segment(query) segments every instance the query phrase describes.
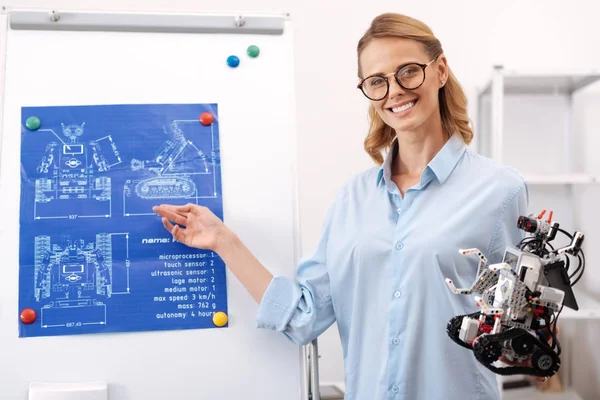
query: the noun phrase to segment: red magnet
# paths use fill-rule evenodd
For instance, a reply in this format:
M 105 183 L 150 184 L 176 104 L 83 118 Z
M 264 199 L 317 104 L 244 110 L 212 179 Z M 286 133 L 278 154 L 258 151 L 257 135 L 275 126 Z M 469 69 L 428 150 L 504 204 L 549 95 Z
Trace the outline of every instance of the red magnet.
M 200 121 L 202 124 L 207 126 L 212 124 L 214 121 L 214 117 L 211 113 L 207 112 L 203 112 L 200 117 Z
M 29 308 L 22 310 L 20 317 L 21 321 L 25 324 L 29 324 L 33 323 L 36 319 L 36 313 L 33 309 Z

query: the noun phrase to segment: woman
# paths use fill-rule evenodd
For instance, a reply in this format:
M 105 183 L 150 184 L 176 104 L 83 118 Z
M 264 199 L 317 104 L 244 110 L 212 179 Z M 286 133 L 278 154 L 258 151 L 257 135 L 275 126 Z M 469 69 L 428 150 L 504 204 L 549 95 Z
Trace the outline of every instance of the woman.
M 528 193 L 525 181 L 514 171 L 471 152 L 467 147 L 473 136 L 466 111 L 466 99 L 460 86 L 450 70 L 440 44 L 426 25 L 412 18 L 395 14 L 377 16 L 358 44 L 359 90 L 369 99 L 371 124 L 364 146 L 377 165 L 354 177 L 341 188 L 327 215 L 322 236 L 315 250 L 301 261 L 295 281 L 281 276 L 273 277 L 226 226 L 207 209 L 196 206 L 160 206 L 154 210 L 163 217 L 163 224 L 177 240 L 191 246 L 215 251 L 259 303 L 258 326 L 281 331 L 297 344 L 307 344 L 337 321 L 342 344 L 345 364 L 346 399 L 428 399 L 499 399 L 496 376 L 476 361 L 473 354 L 447 338 L 446 323 L 454 316 L 478 311 L 472 296 L 453 295 L 444 280 L 450 277 L 458 287 L 470 287 L 476 276 L 478 258 L 459 254 L 459 248 L 480 248 L 491 263 L 501 261 L 505 246 L 518 243 L 523 238 L 516 225 L 517 217 L 527 214 Z

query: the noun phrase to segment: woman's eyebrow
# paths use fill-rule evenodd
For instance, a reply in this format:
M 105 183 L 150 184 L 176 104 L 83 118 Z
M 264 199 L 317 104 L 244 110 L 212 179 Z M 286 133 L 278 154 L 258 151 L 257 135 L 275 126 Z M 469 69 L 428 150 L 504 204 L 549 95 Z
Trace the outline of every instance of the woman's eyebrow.
M 398 64 L 392 72 L 395 72 L 402 67 L 411 64 L 423 64 L 419 61 L 408 61 Z M 380 75 L 382 76 L 387 74 L 384 72 L 374 72 L 376 73 L 372 73 L 365 75 L 367 77 L 376 75 Z

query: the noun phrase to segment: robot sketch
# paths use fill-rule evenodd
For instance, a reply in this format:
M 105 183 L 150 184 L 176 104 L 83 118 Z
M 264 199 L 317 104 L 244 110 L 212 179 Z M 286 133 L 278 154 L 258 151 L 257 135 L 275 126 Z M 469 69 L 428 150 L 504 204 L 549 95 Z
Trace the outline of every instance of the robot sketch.
M 45 152 L 37 168 L 37 172 L 43 176 L 35 180 L 35 198 L 34 219 L 55 218 L 101 217 L 110 217 L 111 211 L 111 178 L 106 176 L 97 176 L 98 173 L 105 173 L 113 166 L 121 163 L 119 153 L 111 136 L 106 136 L 88 143 L 83 143 L 78 140 L 84 133 L 85 122 L 80 125 L 73 124 L 69 125 L 61 124 L 63 134 L 67 141 L 62 139 L 51 129 L 39 129 L 52 133 L 60 142 L 52 141 L 46 147 Z M 103 145 L 110 147 L 110 153 L 104 153 Z
M 460 250 L 464 255 L 476 254 L 480 259 L 477 277 L 470 289 L 457 289 L 450 278 L 445 280 L 453 293 L 463 295 L 480 294 L 474 298 L 481 311 L 454 317 L 448 322 L 447 333 L 454 342 L 472 351 L 477 360 L 493 372 L 502 375 L 522 374 L 549 377 L 555 374 L 560 368 L 560 345 L 556 336 L 556 323 L 563 306 L 579 310 L 571 287 L 581 278 L 585 267 L 585 257 L 581 248 L 584 238 L 582 232 L 576 232 L 572 235 L 559 228 L 559 224 L 552 221 L 552 211 L 547 221 L 542 220 L 545 210 L 540 215 L 520 216 L 517 222 L 518 228 L 532 234 L 514 247 L 506 247 L 503 262 L 489 265 L 483 253 L 477 249 Z M 555 249 L 549 242 L 555 239 L 557 232 L 565 233 L 571 244 Z M 569 256 L 579 259 L 578 267 L 569 275 L 571 262 Z M 506 367 L 492 365 L 499 360 L 508 362 Z
M 42 303 L 42 327 L 63 327 L 70 323 L 79 326 L 97 324 L 106 325 L 106 301 L 116 294 L 126 294 L 122 292 L 115 292 L 114 288 L 119 287 L 113 267 L 113 234 L 101 233 L 96 235 L 94 242 L 66 237 L 59 243 L 52 243 L 50 235 L 35 236 L 35 273 L 34 277 L 35 299 L 38 303 Z M 127 291 L 129 291 L 129 260 L 126 260 L 127 274 Z M 128 239 L 128 234 L 115 234 L 124 236 Z
M 87 243 L 83 240 L 66 239 L 64 244 L 52 244 L 49 236 L 35 236 L 35 276 L 34 280 L 36 301 L 45 303 L 42 308 L 42 326 L 49 326 L 60 325 L 73 320 L 73 317 L 61 322 L 61 317 L 68 308 L 74 311 L 84 311 L 77 314 L 85 314 L 85 323 L 93 323 L 106 324 L 104 300 L 112 297 L 112 258 L 111 237 L 107 234 L 97 234 L 95 243 Z M 89 315 L 95 316 L 98 321 L 88 321 Z M 57 308 L 60 312 L 52 312 Z M 102 310 L 93 310 L 97 308 Z
M 155 215 L 148 211 L 159 200 L 166 200 L 173 203 L 197 203 L 201 198 L 217 198 L 216 179 L 216 169 L 214 145 L 214 133 L 211 126 L 211 136 L 202 137 L 204 146 L 189 140 L 181 127 L 182 123 L 191 122 L 198 124 L 198 120 L 190 121 L 177 120 L 162 129 L 169 138 L 161 146 L 153 159 L 149 160 L 132 159 L 131 164 L 132 171 L 139 171 L 142 178 L 127 180 L 123 192 L 124 216 L 141 215 Z M 208 146 L 211 154 L 207 157 L 206 152 Z

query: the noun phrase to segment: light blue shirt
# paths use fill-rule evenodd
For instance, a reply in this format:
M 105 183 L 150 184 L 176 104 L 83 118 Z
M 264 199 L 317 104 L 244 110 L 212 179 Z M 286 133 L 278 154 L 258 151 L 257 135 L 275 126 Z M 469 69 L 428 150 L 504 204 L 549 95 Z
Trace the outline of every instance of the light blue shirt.
M 447 322 L 454 316 L 478 311 L 473 295 L 454 295 L 444 281 L 450 277 L 457 287 L 470 287 L 476 277 L 478 258 L 474 255 L 460 255 L 459 249 L 478 247 L 491 263 L 502 261 L 505 247 L 517 244 L 525 235 L 516 226 L 519 215 L 527 215 L 529 198 L 526 181 L 515 171 L 469 150 L 459 134 L 455 133 L 423 171 L 420 182 L 406 192 L 403 199 L 391 178 L 391 163 L 398 144 L 389 154 L 381 167 L 374 167 L 354 177 L 342 187 L 327 214 L 321 238 L 313 252 L 302 258 L 295 280 L 281 276 L 274 277 L 262 299 L 257 317 L 257 327 L 281 331 L 296 344 L 307 344 L 337 321 L 343 351 L 345 370 L 346 400 L 453 400 L 500 399 L 496 376 L 476 360 L 472 352 L 453 342 L 446 333 Z

